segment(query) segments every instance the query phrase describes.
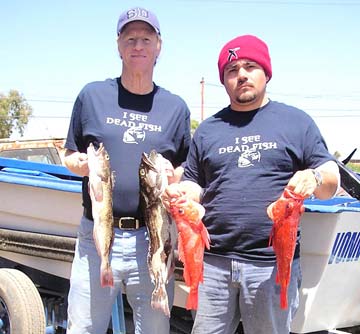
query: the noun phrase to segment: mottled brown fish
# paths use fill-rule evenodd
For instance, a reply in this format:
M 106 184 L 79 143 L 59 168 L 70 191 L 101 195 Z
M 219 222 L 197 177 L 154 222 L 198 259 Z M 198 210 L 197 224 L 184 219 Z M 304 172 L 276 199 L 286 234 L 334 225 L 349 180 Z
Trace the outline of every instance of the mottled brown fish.
M 159 309 L 163 311 L 165 315 L 170 316 L 170 312 L 168 302 L 168 298 L 166 290 L 166 285 L 173 272 L 174 266 L 174 250 L 176 246 L 177 236 L 176 224 L 172 220 L 169 214 L 163 205 L 160 197 L 168 184 L 167 177 L 169 173 L 173 173 L 173 167 L 170 162 L 153 149 L 149 154 L 143 153 L 139 169 L 140 185 L 141 205 L 149 236 L 148 264 L 150 276 L 155 286 L 151 299 L 151 306 L 155 309 Z
M 91 142 L 87 150 L 89 173 L 89 193 L 91 198 L 92 208 L 92 214 L 94 222 L 93 236 L 98 253 L 101 259 L 100 275 L 101 287 L 114 286 L 113 274 L 110 264 L 109 257 L 114 238 L 112 199 L 112 194 L 114 179 L 113 173 L 111 172 L 109 156 L 102 142 L 100 143 L 99 148 L 96 150 Z

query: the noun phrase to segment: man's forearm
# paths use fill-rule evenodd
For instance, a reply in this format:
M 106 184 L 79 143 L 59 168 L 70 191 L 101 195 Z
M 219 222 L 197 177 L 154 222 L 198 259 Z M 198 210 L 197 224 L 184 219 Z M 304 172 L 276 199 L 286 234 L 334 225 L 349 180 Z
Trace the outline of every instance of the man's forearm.
M 314 194 L 317 198 L 322 199 L 326 199 L 330 198 L 335 195 L 340 185 L 340 177 L 339 170 L 337 164 L 333 161 L 329 161 L 318 167 L 316 169 L 320 174 L 322 179 L 321 184 L 316 190 L 315 188 Z
M 64 159 L 64 163 L 67 168 L 73 173 L 82 176 L 87 176 L 89 173 L 87 159 L 87 154 L 78 152 L 76 151 L 66 150 Z

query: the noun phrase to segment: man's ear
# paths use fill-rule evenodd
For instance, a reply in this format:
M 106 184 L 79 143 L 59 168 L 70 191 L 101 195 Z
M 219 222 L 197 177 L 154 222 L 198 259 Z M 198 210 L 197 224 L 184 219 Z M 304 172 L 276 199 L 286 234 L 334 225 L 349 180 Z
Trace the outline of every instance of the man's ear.
M 157 54 L 157 58 L 159 56 L 161 51 L 162 45 L 162 40 L 160 37 L 158 40 L 157 51 L 158 49 Z
M 118 51 L 120 58 L 121 60 L 122 58 L 122 57 L 120 49 L 119 36 L 117 39 L 117 45 Z

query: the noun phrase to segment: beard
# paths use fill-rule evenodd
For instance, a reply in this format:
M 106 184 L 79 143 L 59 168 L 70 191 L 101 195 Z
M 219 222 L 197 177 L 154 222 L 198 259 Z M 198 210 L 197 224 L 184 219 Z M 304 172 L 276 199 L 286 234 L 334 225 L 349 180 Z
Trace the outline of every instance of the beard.
M 252 102 L 253 102 L 257 99 L 257 95 L 256 92 L 251 91 L 247 91 L 247 92 L 242 93 L 235 98 L 236 102 L 240 104 L 246 104 Z

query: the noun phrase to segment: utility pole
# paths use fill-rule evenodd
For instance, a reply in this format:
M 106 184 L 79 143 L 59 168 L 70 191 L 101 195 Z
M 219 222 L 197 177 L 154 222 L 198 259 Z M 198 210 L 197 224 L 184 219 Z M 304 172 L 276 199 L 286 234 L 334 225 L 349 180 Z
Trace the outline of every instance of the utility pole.
M 203 76 L 200 82 L 201 86 L 201 121 L 203 121 L 204 117 L 204 86 L 205 80 L 204 82 L 204 78 Z

